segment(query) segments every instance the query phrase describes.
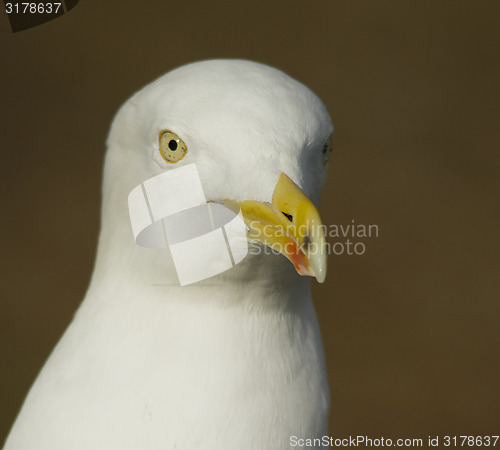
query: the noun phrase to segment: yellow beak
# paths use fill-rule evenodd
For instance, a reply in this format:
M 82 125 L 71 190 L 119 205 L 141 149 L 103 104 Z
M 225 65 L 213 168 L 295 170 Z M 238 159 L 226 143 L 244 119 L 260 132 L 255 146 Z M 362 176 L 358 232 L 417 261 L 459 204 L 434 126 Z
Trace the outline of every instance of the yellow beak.
M 325 231 L 318 210 L 305 194 L 286 174 L 282 173 L 275 187 L 272 198 L 272 203 L 265 203 L 251 200 L 236 202 L 241 210 L 244 220 L 249 229 L 248 234 L 248 239 L 262 243 L 282 254 L 292 262 L 297 272 L 301 275 L 314 276 L 320 284 L 325 280 L 327 268 L 327 260 L 325 240 Z

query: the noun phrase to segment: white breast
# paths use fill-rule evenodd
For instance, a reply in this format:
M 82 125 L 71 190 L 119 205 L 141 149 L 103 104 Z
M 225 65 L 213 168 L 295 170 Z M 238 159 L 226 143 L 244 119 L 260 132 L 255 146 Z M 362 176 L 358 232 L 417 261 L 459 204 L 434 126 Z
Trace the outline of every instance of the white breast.
M 303 288 L 296 287 L 294 296 L 276 293 L 268 298 L 254 298 L 264 291 L 240 293 L 241 298 L 222 307 L 224 295 L 238 295 L 234 292 L 223 293 L 216 287 L 173 289 L 158 286 L 136 292 L 131 290 L 118 302 L 92 298 L 93 289 L 32 388 L 4 450 L 36 449 L 41 450 L 94 449 L 202 449 L 207 450 L 244 449 L 288 449 L 290 436 L 319 437 L 327 433 L 329 398 L 322 347 L 317 322 L 306 283 Z M 211 299 L 218 297 L 216 308 Z M 164 299 L 177 294 L 177 299 Z M 98 289 L 101 296 L 107 289 Z

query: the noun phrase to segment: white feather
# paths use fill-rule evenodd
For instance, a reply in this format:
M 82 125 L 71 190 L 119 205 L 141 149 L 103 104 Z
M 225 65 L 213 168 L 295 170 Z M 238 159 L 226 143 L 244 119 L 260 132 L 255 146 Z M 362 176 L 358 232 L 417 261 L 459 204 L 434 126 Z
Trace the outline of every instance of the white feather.
M 291 263 L 279 254 L 256 254 L 254 246 L 245 260 L 230 271 L 194 285 L 179 287 L 168 250 L 141 248 L 134 243 L 128 216 L 127 195 L 134 186 L 172 167 L 166 167 L 158 152 L 158 133 L 165 128 L 176 132 L 188 146 L 188 154 L 178 165 L 195 162 L 208 199 L 252 199 L 269 202 L 279 174 L 284 171 L 317 203 L 325 172 L 321 162 L 321 146 L 333 129 L 323 103 L 306 87 L 276 69 L 250 62 L 235 60 L 216 60 L 186 65 L 163 76 L 134 95 L 118 112 L 109 135 L 103 190 L 102 224 L 95 268 L 89 290 L 74 319 L 50 357 L 30 391 L 5 446 L 5 450 L 129 450 L 202 449 L 206 450 L 245 449 L 289 449 L 291 436 L 314 438 L 327 434 L 329 395 L 321 338 L 310 294 L 310 278 L 297 276 Z

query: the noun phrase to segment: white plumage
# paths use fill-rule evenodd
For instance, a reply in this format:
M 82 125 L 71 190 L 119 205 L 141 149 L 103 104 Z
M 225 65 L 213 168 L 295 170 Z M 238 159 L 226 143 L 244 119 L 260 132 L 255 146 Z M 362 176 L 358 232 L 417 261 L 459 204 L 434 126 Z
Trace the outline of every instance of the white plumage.
M 205 450 L 266 449 L 289 449 L 291 435 L 312 439 L 327 434 L 329 395 L 321 338 L 310 294 L 310 277 L 301 277 L 283 255 L 250 252 L 244 261 L 229 271 L 205 281 L 180 288 L 167 250 L 137 247 L 132 236 L 127 207 L 127 194 L 143 181 L 171 169 L 158 153 L 158 133 L 164 129 L 175 130 L 189 148 L 185 158 L 177 166 L 195 162 L 208 200 L 256 200 L 269 203 L 280 174 L 285 173 L 317 204 L 325 173 L 320 150 L 333 129 L 324 105 L 308 88 L 279 71 L 263 65 L 239 60 L 215 60 L 186 65 L 165 75 L 135 94 L 118 112 L 109 134 L 104 176 L 102 218 L 97 258 L 90 287 L 78 312 L 33 385 L 7 441 L 5 450 L 129 450 L 201 449 Z

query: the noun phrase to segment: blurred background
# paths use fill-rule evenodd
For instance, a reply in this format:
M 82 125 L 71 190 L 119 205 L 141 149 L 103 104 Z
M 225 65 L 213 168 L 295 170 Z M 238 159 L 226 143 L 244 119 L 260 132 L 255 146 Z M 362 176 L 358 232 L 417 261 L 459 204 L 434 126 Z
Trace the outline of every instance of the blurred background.
M 309 86 L 326 103 L 335 123 L 334 151 L 320 208 L 325 224 L 377 224 L 379 237 L 350 239 L 365 244 L 364 255 L 330 255 L 328 280 L 322 285 L 312 284 L 326 351 L 332 398 L 330 434 L 339 437 L 359 434 L 385 438 L 455 435 L 500 434 L 500 284 L 499 269 L 500 181 L 499 123 L 500 77 L 500 3 L 496 0 L 396 0 L 178 1 L 84 0 L 62 17 L 27 31 L 12 33 L 5 12 L 0 17 L 1 87 L 1 153 L 2 251 L 0 321 L 0 443 L 5 438 L 29 388 L 83 298 L 92 272 L 99 227 L 101 174 L 107 131 L 116 110 L 135 91 L 170 69 L 195 60 L 224 57 L 251 59 L 275 66 Z M 344 242 L 347 238 L 330 238 L 331 243 Z

